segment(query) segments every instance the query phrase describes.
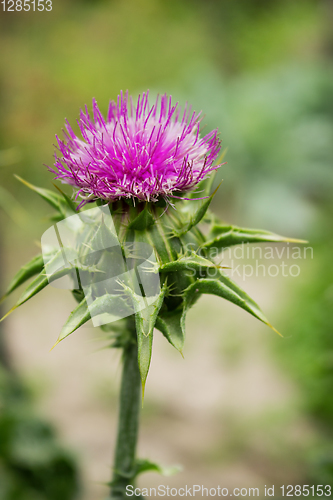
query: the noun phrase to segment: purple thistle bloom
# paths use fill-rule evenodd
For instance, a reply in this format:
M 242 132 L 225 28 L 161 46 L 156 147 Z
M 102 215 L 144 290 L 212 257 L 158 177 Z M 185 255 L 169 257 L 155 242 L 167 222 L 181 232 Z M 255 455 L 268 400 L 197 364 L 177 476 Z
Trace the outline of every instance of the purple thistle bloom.
M 174 193 L 188 190 L 192 188 L 209 173 L 220 166 L 213 166 L 221 148 L 216 129 L 200 139 L 199 131 L 200 114 L 191 113 L 191 108 L 186 105 L 181 117 L 179 104 L 172 106 L 171 99 L 164 95 L 151 108 L 148 102 L 148 92 L 139 97 L 135 108 L 131 98 L 121 92 L 116 103 L 110 102 L 107 119 L 102 116 L 95 100 L 93 100 L 93 119 L 86 108 L 81 113 L 78 122 L 83 140 L 76 136 L 66 119 L 65 142 L 57 137 L 59 153 L 55 153 L 55 169 L 49 169 L 56 174 L 56 178 L 79 188 L 77 195 L 83 198 L 82 204 L 99 199 L 113 201 L 123 198 L 137 198 L 144 201 L 157 201 L 159 197 L 177 197 Z

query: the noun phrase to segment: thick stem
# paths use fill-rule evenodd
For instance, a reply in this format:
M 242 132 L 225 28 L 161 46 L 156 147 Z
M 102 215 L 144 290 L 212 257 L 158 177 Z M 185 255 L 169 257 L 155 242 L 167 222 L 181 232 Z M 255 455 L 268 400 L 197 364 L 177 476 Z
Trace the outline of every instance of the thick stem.
M 119 500 L 129 498 L 126 494 L 126 487 L 133 484 L 135 477 L 135 469 L 136 449 L 138 433 L 139 419 L 141 400 L 141 382 L 138 364 L 138 350 L 137 343 L 132 342 L 124 348 L 123 361 L 123 367 L 121 387 L 118 431 L 114 463 L 114 470 L 111 489 L 111 500 Z

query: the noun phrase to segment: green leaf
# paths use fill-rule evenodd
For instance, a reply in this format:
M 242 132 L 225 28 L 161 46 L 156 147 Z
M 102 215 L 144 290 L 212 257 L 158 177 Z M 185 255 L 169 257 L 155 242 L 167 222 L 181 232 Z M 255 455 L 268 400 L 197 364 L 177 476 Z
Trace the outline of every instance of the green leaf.
M 165 282 L 159 294 L 152 302 L 150 297 L 140 297 L 131 290 L 131 295 L 133 300 L 135 311 L 136 328 L 138 344 L 138 360 L 142 386 L 142 392 L 144 397 L 145 385 L 151 361 L 153 337 L 153 332 L 158 314 L 163 302 L 167 288 L 167 284 Z
M 26 264 L 19 270 L 10 283 L 7 289 L 5 294 L 1 300 L 5 298 L 17 288 L 26 281 L 33 276 L 37 274 L 42 272 L 44 266 L 43 255 L 36 255 L 31 261 Z
M 185 338 L 185 331 L 182 325 L 181 320 L 183 313 L 183 309 L 166 312 L 158 315 L 156 322 L 156 328 L 161 331 L 161 332 L 173 347 L 175 347 L 181 354 L 183 357 L 183 350 Z
M 266 318 L 257 304 L 241 288 L 222 272 L 219 279 L 220 280 L 203 278 L 198 280 L 187 288 L 184 293 L 184 312 L 182 317 L 182 321 L 185 321 L 185 315 L 187 311 L 198 297 L 198 294 L 210 294 L 219 296 L 231 302 L 240 307 L 270 327 L 278 333 L 272 326 Z
M 128 225 L 128 229 L 141 230 L 139 231 L 144 230 L 151 226 L 155 223 L 155 220 L 148 208 L 148 204 L 146 204 L 144 208 Z
M 244 290 L 243 290 L 224 273 L 220 269 L 218 279 L 212 279 L 206 278 L 198 279 L 193 283 L 187 287 L 183 293 L 183 301 L 180 307 L 173 311 L 163 312 L 159 314 L 156 322 L 156 326 L 173 346 L 182 354 L 185 337 L 185 321 L 187 312 L 201 294 L 210 294 L 219 296 L 231 302 L 240 307 L 270 327 L 276 332 L 279 333 L 268 321 L 255 301 L 248 296 Z
M 18 301 L 14 307 L 13 310 L 15 309 L 27 301 L 39 292 L 48 285 L 49 281 L 47 276 L 43 270 L 32 282 L 26 289 L 20 297 Z
M 59 342 L 72 333 L 85 323 L 90 320 L 91 316 L 87 305 L 86 298 L 84 298 L 70 314 L 70 315 L 63 327 L 59 336 L 56 342 L 52 348 L 53 349 Z
M 181 471 L 182 467 L 179 465 L 165 467 L 146 459 L 137 459 L 135 466 L 135 473 L 134 478 L 143 473 L 148 472 L 156 472 L 162 475 L 167 477 L 175 474 Z
M 116 321 L 120 317 L 126 317 L 133 310 L 129 308 L 124 297 L 120 295 L 105 294 L 105 295 L 98 297 L 88 306 L 86 297 L 84 298 L 72 312 L 63 327 L 55 345 L 71 334 L 93 317 L 93 318 L 103 314 L 109 316 L 104 316 L 104 323 Z
M 4 320 L 6 317 L 18 307 L 27 301 L 46 287 L 49 283 L 49 278 L 43 268 L 39 275 L 33 280 L 20 297 L 16 304 L 13 307 L 0 321 Z M 69 271 L 75 269 L 72 267 L 61 267 L 63 264 L 63 259 L 61 250 L 59 250 L 49 262 L 48 264 L 55 264 L 55 269 L 59 268 L 59 270 L 52 274 L 52 280 L 54 281 L 64 276 L 69 273 Z M 59 266 L 56 265 L 59 258 Z
M 241 300 L 243 304 L 242 308 L 263 322 L 271 327 L 270 323 L 268 321 L 255 301 L 241 288 L 228 276 L 222 271 L 220 271 L 219 281 L 225 286 L 234 292 Z
M 216 224 L 214 224 L 210 231 L 206 242 L 202 244 L 202 248 L 208 248 L 206 249 L 214 248 L 223 249 L 223 248 L 244 243 L 269 242 L 283 242 L 302 243 L 306 243 L 306 241 L 284 237 L 274 233 L 266 231 L 254 229 L 240 228 L 236 226 Z
M 48 285 L 49 282 L 47 277 L 43 271 L 28 287 L 22 295 L 16 304 L 1 318 L 0 322 L 2 321 L 17 308 L 35 295 Z
M 213 268 L 217 269 L 221 267 L 213 262 L 193 252 L 186 256 L 187 255 L 180 256 L 177 260 L 163 264 L 159 265 L 158 270 L 161 272 L 170 272 L 187 270 L 192 271 L 197 271 L 202 269 Z
M 144 233 L 142 233 L 143 239 L 140 241 L 145 241 L 154 248 L 156 256 L 161 262 L 166 263 L 178 259 L 178 253 L 181 252 L 182 247 L 180 239 L 175 237 L 174 236 L 170 237 L 170 230 L 161 222 L 161 218 L 158 219 L 156 219 L 154 226 L 152 226 Z M 137 236 L 141 236 L 141 232 L 138 232 Z

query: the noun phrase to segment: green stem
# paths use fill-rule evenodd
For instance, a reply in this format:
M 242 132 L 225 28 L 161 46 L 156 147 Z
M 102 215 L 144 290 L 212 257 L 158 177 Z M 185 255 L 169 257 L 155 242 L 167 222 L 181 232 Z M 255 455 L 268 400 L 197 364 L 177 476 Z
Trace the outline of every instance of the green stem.
M 111 489 L 111 499 L 116 500 L 127 499 L 126 488 L 129 485 L 134 485 L 135 474 L 136 470 L 136 450 L 138 431 L 141 400 L 141 382 L 138 364 L 138 349 L 136 341 L 130 343 L 124 348 L 123 359 L 123 367 L 120 398 L 120 403 L 117 440 L 114 463 L 114 470 Z

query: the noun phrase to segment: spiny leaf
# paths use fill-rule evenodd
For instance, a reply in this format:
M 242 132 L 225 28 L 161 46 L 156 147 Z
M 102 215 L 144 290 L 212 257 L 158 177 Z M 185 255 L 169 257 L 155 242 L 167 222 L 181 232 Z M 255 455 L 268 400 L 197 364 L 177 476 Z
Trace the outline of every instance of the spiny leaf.
M 32 282 L 26 289 L 20 297 L 18 301 L 15 306 L 15 308 L 18 307 L 27 301 L 39 292 L 48 285 L 49 281 L 47 276 L 43 270 Z
M 170 272 L 186 270 L 198 270 L 210 268 L 215 268 L 217 269 L 222 267 L 217 265 L 213 262 L 193 252 L 189 255 L 180 256 L 177 260 L 163 264 L 159 265 L 159 272 Z
M 258 230 L 254 229 L 240 228 L 236 226 L 226 225 L 214 224 L 210 231 L 207 239 L 208 241 L 202 244 L 202 248 L 216 248 L 220 249 L 234 245 L 245 243 L 268 242 L 281 242 L 302 243 L 306 243 L 306 241 L 284 237 L 277 234 L 266 231 Z
M 256 317 L 260 320 L 267 324 L 269 323 L 263 314 L 260 308 L 254 300 L 240 287 L 228 276 L 221 270 L 219 273 L 220 274 L 219 279 L 220 282 L 231 290 L 240 297 L 240 298 L 244 303 L 246 307 L 245 311 L 246 310 Z
M 106 294 L 96 298 L 93 302 L 89 301 L 89 308 L 86 296 L 71 313 L 63 327 L 57 340 L 56 345 L 61 341 L 80 327 L 92 318 L 96 318 L 100 315 L 109 315 L 104 317 L 105 325 L 107 321 L 112 322 L 120 318 L 128 316 L 133 310 L 128 306 L 124 297 L 120 295 Z
M 153 337 L 153 332 L 158 314 L 163 302 L 164 297 L 167 289 L 167 285 L 165 282 L 158 296 L 156 296 L 152 302 L 151 297 L 139 297 L 133 292 L 131 292 L 135 310 L 136 329 L 138 344 L 138 360 L 142 386 L 142 393 L 144 398 L 144 391 L 151 360 Z
M 5 298 L 17 288 L 26 281 L 33 276 L 39 273 L 41 273 L 44 267 L 44 263 L 42 255 L 36 255 L 31 261 L 26 264 L 19 270 L 10 283 L 5 294 L 1 300 L 1 301 Z
M 185 320 L 187 312 L 201 294 L 211 294 L 219 296 L 239 306 L 276 331 L 268 321 L 255 301 L 249 297 L 246 293 L 221 270 L 219 270 L 217 279 L 202 278 L 197 280 L 186 288 L 183 294 L 183 303 L 177 310 L 173 311 L 160 313 L 156 322 L 156 326 L 173 346 L 182 353 L 185 337 Z
M 151 245 L 154 249 L 156 255 L 161 262 L 166 263 L 172 260 L 177 260 L 178 255 L 181 251 L 182 247 L 180 239 L 174 236 L 170 237 L 169 229 L 164 226 L 160 219 L 156 219 L 155 224 L 147 230 L 145 234 L 141 235 L 146 238 L 147 243 Z M 138 231 L 138 237 L 140 234 Z
M 37 277 L 33 280 L 20 297 L 16 304 L 13 307 L 1 320 L 5 319 L 6 317 L 18 307 L 27 301 L 46 287 L 49 283 L 49 278 L 46 273 L 44 268 Z M 49 262 L 49 264 L 56 263 L 59 259 L 59 266 L 54 267 L 60 269 L 52 274 L 52 280 L 58 279 L 64 276 L 70 272 L 73 268 L 68 268 L 62 267 L 63 262 L 61 250 L 60 252 L 59 250 Z
M 86 298 L 84 298 L 71 313 L 69 317 L 64 325 L 58 338 L 52 349 L 62 340 L 73 332 L 85 323 L 91 318 L 90 312 L 87 305 Z
M 184 313 L 182 319 L 184 321 L 184 317 L 187 311 L 191 306 L 193 302 L 197 299 L 198 294 L 210 294 L 219 296 L 237 305 L 270 327 L 278 333 L 272 326 L 266 318 L 257 304 L 235 283 L 228 277 L 221 272 L 220 280 L 203 278 L 198 280 L 187 288 L 184 293 Z
M 173 346 L 182 353 L 185 336 L 185 321 L 187 312 L 201 294 L 211 294 L 219 296 L 239 306 L 270 327 L 276 332 L 279 333 L 268 321 L 255 301 L 248 296 L 244 290 L 243 290 L 227 276 L 220 270 L 218 279 L 211 279 L 207 278 L 199 279 L 187 287 L 183 294 L 183 301 L 181 307 L 174 311 L 160 313 L 156 322 L 156 326 Z
M 148 204 L 146 204 L 144 208 L 128 225 L 128 229 L 141 230 L 139 231 L 144 230 L 151 226 L 155 223 L 155 220 L 153 216 L 150 212 L 148 208 Z
M 158 315 L 156 322 L 156 328 L 161 331 L 161 332 L 173 347 L 175 347 L 180 353 L 183 357 L 183 350 L 185 338 L 185 330 L 182 328 L 181 319 L 183 313 L 183 309 L 177 311 L 172 311 L 164 313 Z

